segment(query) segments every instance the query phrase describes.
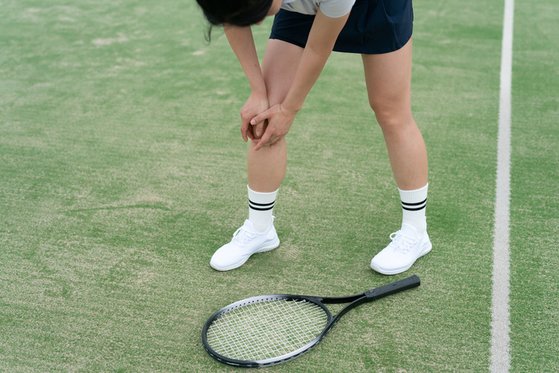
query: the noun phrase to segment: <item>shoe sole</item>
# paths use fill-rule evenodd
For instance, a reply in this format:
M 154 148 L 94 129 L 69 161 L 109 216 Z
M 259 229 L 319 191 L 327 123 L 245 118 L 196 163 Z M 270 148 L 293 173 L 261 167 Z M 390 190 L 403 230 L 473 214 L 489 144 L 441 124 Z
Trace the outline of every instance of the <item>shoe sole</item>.
M 429 253 L 432 249 L 432 244 L 429 240 L 418 257 L 408 266 L 399 269 L 391 270 L 386 270 L 376 267 L 371 264 L 371 268 L 377 272 L 386 275 L 394 275 L 402 273 L 410 269 L 417 260 L 422 257 Z
M 216 267 L 210 264 L 212 268 L 218 271 L 227 271 L 235 269 L 240 267 L 246 263 L 251 256 L 257 253 L 262 253 L 266 252 L 271 251 L 279 247 L 280 243 L 279 239 L 276 239 L 273 243 L 267 246 L 265 246 L 255 251 L 255 252 L 244 259 L 236 263 L 229 266 L 225 267 L 216 268 Z

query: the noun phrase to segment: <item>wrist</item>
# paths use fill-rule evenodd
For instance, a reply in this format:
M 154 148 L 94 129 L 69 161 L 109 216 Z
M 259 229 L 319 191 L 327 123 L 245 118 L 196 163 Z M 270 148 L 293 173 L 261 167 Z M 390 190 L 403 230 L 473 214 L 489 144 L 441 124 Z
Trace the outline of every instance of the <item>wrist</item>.
M 301 104 L 291 103 L 287 101 L 285 101 L 280 104 L 282 110 L 286 111 L 290 113 L 295 114 L 302 108 L 302 102 Z
M 256 85 L 250 84 L 251 95 L 259 97 L 266 97 L 267 99 L 267 90 L 265 86 L 266 85 Z
M 267 99 L 267 94 L 266 90 L 251 89 L 251 96 L 254 98 L 262 98 Z

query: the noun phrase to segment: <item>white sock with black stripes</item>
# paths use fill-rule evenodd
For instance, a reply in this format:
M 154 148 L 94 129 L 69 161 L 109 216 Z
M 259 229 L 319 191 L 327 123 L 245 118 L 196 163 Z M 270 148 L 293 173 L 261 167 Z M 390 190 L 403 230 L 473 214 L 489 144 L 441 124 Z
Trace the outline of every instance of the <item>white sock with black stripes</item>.
M 248 193 L 249 215 L 249 219 L 257 231 L 262 232 L 266 231 L 273 223 L 273 209 L 277 195 L 278 190 L 267 193 L 253 191 L 247 184 Z
M 428 184 L 421 188 L 414 190 L 403 190 L 399 189 L 403 214 L 402 225 L 407 224 L 413 226 L 420 233 L 425 232 L 427 227 L 426 220 L 426 208 L 427 202 Z

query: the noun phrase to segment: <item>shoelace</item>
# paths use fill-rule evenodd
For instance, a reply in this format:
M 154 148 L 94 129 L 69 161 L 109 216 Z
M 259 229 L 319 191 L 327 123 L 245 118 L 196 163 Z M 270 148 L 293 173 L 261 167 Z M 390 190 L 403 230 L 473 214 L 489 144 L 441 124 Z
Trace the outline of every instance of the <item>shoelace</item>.
M 417 242 L 416 237 L 403 233 L 400 229 L 400 231 L 394 232 L 390 234 L 390 238 L 395 246 L 395 251 L 399 252 L 403 254 L 408 254 L 410 250 L 416 246 Z
M 233 239 L 241 244 L 244 244 L 249 242 L 257 235 L 241 227 L 234 232 Z

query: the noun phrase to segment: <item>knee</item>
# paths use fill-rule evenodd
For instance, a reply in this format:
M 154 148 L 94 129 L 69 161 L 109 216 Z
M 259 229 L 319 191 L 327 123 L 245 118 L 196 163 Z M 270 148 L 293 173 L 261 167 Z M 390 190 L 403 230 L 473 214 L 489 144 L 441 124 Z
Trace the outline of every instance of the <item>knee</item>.
M 285 136 L 279 139 L 273 143 L 268 145 L 263 146 L 260 150 L 256 151 L 254 149 L 259 141 L 260 139 L 253 140 L 249 141 L 249 152 L 256 154 L 273 154 L 277 153 L 281 155 L 281 154 L 286 153 L 287 146 L 287 142 Z
M 375 114 L 378 123 L 384 133 L 395 133 L 404 130 L 409 126 L 414 124 L 413 119 L 409 105 L 402 105 L 389 98 L 371 98 L 369 101 L 370 106 Z

